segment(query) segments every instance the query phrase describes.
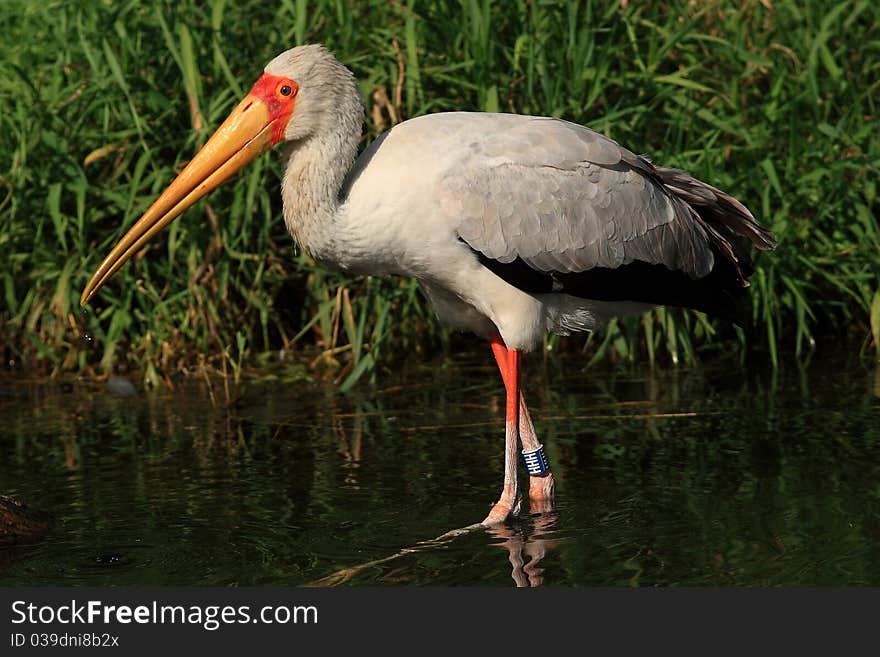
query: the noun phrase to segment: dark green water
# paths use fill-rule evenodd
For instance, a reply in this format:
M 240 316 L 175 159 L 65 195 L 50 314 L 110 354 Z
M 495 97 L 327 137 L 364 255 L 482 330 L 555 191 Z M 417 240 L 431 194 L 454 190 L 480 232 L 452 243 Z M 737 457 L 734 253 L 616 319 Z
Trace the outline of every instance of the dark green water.
M 124 397 L 100 383 L 44 384 L 0 378 L 0 492 L 51 512 L 56 519 L 48 535 L 35 546 L 0 549 L 0 585 L 293 585 L 340 582 L 350 585 L 581 585 L 880 585 L 880 378 L 874 366 L 854 358 L 816 360 L 804 367 L 789 365 L 775 373 L 760 366 L 650 372 L 581 371 L 572 361 L 542 369 L 539 356 L 527 359 L 527 390 L 537 427 L 558 476 L 556 512 L 533 517 L 527 511 L 504 527 L 443 535 L 481 520 L 499 492 L 503 462 L 502 387 L 488 359 L 463 357 L 447 367 L 419 365 L 346 395 L 324 384 L 248 380 L 231 410 L 213 408 L 205 387 Z

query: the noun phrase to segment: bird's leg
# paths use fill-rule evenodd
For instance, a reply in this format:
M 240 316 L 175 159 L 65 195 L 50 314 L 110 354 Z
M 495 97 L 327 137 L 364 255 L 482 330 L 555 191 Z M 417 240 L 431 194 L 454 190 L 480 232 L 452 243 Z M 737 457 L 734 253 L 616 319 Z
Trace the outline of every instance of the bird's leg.
M 555 481 L 548 462 L 546 472 L 539 475 L 529 475 L 529 489 L 530 509 L 531 513 L 547 513 L 554 509 L 554 499 Z M 533 452 L 541 449 L 542 445 L 537 438 L 523 394 L 520 391 L 519 430 L 522 447 L 525 452 Z
M 490 525 L 502 522 L 510 515 L 519 513 L 521 501 L 517 478 L 517 448 L 519 428 L 520 392 L 519 386 L 520 352 L 516 350 L 508 350 L 499 336 L 491 341 L 493 352 L 500 367 L 506 390 L 505 455 L 505 467 L 504 484 L 501 497 L 481 524 Z
M 555 481 L 548 464 L 548 471 L 539 475 L 530 475 L 529 487 L 530 509 L 532 513 L 545 513 L 553 510 L 554 504 Z M 539 450 L 542 446 L 538 440 L 522 391 L 519 391 L 519 412 L 518 431 L 523 450 L 527 452 L 533 452 Z M 493 351 L 506 387 L 508 386 L 509 370 L 507 363 L 508 351 L 499 335 L 491 341 Z

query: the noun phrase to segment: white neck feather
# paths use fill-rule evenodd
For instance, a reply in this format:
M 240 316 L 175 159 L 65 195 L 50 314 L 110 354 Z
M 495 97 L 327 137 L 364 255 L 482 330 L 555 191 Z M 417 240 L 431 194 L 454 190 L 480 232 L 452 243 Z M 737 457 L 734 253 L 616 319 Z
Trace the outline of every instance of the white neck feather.
M 320 262 L 333 256 L 339 205 L 338 195 L 345 176 L 355 157 L 363 123 L 363 105 L 353 80 L 335 99 L 335 103 L 327 106 L 327 112 L 313 133 L 303 138 L 289 142 L 285 155 L 285 169 L 282 182 L 282 192 L 285 224 L 300 248 Z

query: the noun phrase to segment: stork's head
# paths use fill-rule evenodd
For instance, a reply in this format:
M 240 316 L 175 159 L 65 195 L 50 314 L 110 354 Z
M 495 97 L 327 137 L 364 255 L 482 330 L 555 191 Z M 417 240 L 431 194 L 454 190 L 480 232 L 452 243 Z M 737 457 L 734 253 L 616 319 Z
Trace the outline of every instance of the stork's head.
M 93 275 L 82 294 L 81 304 L 85 306 L 108 279 L 135 253 L 154 236 L 189 207 L 210 192 L 267 149 L 283 141 L 296 142 L 330 127 L 338 118 L 341 98 L 349 97 L 355 84 L 352 74 L 319 44 L 292 48 L 273 59 L 249 92 L 179 175 L 116 245 Z

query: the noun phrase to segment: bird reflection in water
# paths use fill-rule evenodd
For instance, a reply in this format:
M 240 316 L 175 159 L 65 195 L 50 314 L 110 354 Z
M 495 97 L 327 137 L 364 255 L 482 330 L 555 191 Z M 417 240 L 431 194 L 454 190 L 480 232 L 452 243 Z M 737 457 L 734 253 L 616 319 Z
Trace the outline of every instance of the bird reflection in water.
M 512 570 L 512 577 L 517 587 L 538 587 L 543 585 L 544 568 L 539 565 L 546 555 L 557 546 L 557 540 L 544 537 L 552 534 L 559 516 L 554 512 L 545 512 L 533 516 L 534 521 L 532 531 L 527 534 L 523 525 L 496 525 L 486 528 L 487 534 L 500 541 L 497 545 L 507 550 Z
M 339 570 L 305 585 L 317 587 L 332 587 L 347 583 L 364 571 L 389 563 L 402 557 L 448 546 L 458 538 L 481 529 L 498 542 L 493 544 L 506 549 L 512 569 L 511 576 L 517 587 L 537 587 L 543 585 L 544 568 L 538 565 L 558 544 L 557 539 L 547 538 L 555 532 L 558 514 L 551 508 L 531 516 L 531 527 L 526 523 L 497 524 L 490 527 L 477 523 L 449 531 L 435 538 L 406 547 L 388 556 Z

